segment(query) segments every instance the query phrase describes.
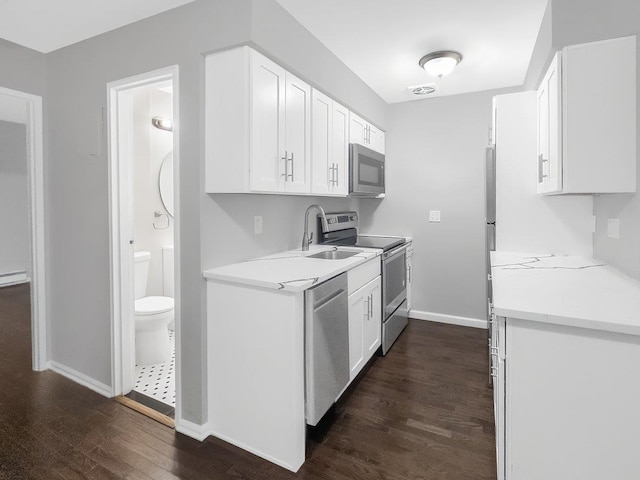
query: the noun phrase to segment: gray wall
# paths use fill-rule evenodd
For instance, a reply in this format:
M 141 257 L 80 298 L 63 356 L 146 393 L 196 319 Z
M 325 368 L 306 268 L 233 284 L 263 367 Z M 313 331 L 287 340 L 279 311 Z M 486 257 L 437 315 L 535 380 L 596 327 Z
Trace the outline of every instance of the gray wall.
M 29 203 L 27 169 L 27 158 L 26 125 L 18 123 L 4 121 L 0 120 L 0 270 L 0 275 L 13 272 L 24 271 L 30 272 L 30 248 Z
M 544 13 L 534 48 L 532 52 L 530 62 L 524 82 L 524 90 L 533 90 L 537 88 L 545 73 L 547 67 L 550 63 L 554 52 L 552 48 L 552 30 L 553 26 L 552 19 L 552 0 L 549 0 Z
M 0 86 L 24 92 L 42 96 L 44 95 L 46 84 L 45 55 L 25 47 L 20 46 L 0 38 L 0 70 Z
M 640 35 L 640 3 L 636 0 L 619 0 L 612 2 L 603 2 L 596 0 L 553 0 L 552 6 L 553 18 L 553 47 L 557 49 L 570 45 L 630 35 Z M 617 194 L 615 195 L 595 195 L 594 200 L 594 212 L 597 224 L 594 239 L 594 255 L 636 278 L 640 278 L 640 194 L 629 195 Z M 607 218 L 620 218 L 620 240 L 612 239 L 607 237 Z M 637 122 L 640 126 L 640 109 L 637 104 Z M 640 43 L 637 47 L 637 62 L 640 62 Z M 640 99 L 640 81 L 638 82 L 637 99 Z M 638 186 L 640 186 L 640 167 L 638 173 Z M 636 150 L 640 157 L 640 142 Z
M 302 236 L 302 214 L 308 204 L 318 200 L 329 209 L 357 207 L 356 201 L 240 195 L 207 195 L 203 193 L 204 95 L 203 86 L 205 53 L 252 41 L 275 58 L 281 59 L 302 77 L 312 79 L 330 94 L 339 97 L 363 115 L 384 127 L 386 105 L 291 17 L 272 0 L 201 0 L 48 54 L 46 58 L 49 95 L 47 105 L 50 168 L 47 177 L 50 226 L 48 234 L 49 259 L 48 286 L 51 305 L 51 358 L 105 384 L 110 385 L 110 332 L 107 156 L 104 120 L 107 106 L 107 82 L 175 64 L 180 68 L 180 129 L 181 176 L 180 185 L 182 333 L 182 417 L 196 423 L 206 420 L 205 346 L 206 328 L 203 269 L 297 246 Z M 253 215 L 264 215 L 264 233 L 258 237 L 253 235 Z
M 386 197 L 383 201 L 372 199 L 361 200 L 360 211 L 364 230 L 371 233 L 399 234 L 412 235 L 414 239 L 412 310 L 482 319 L 486 317 L 484 186 L 485 148 L 488 143 L 488 130 L 491 124 L 492 97 L 508 90 L 499 90 L 392 104 L 387 133 Z M 441 223 L 428 223 L 429 210 L 441 210 Z

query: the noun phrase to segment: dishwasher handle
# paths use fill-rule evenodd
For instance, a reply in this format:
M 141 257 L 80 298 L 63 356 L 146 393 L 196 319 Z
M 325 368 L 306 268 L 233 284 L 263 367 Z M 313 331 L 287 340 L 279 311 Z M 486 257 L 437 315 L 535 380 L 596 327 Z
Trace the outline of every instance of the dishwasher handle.
M 319 310 L 324 307 L 328 304 L 332 302 L 340 296 L 347 292 L 343 289 L 339 289 L 339 290 L 314 302 L 313 307 L 314 312 Z

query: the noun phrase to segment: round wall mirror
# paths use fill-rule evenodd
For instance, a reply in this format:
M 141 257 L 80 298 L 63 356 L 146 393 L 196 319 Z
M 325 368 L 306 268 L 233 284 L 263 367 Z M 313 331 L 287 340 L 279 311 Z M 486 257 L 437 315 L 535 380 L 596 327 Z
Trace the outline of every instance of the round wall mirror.
M 162 202 L 169 215 L 174 216 L 173 171 L 173 153 L 171 150 L 164 158 L 161 165 L 159 176 L 159 189 Z

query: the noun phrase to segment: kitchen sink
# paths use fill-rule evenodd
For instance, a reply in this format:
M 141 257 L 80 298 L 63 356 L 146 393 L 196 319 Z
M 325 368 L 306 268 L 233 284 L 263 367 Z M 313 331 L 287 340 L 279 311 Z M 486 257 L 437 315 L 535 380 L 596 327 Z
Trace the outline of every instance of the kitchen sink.
M 330 251 L 323 251 L 312 255 L 308 255 L 308 256 L 304 258 L 310 258 L 332 260 L 339 260 L 348 258 L 356 255 L 362 252 L 356 251 L 350 251 L 332 250 Z

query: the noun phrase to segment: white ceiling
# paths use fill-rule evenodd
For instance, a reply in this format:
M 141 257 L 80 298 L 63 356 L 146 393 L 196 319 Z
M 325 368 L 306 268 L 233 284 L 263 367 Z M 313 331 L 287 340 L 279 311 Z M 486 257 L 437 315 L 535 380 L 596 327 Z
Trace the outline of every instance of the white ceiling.
M 0 0 L 0 38 L 46 53 L 174 8 L 189 3 L 194 0 Z
M 436 83 L 439 96 L 522 85 L 547 1 L 546 0 L 276 0 L 286 9 L 345 64 L 387 102 L 392 103 L 421 98 L 408 93 L 407 87 Z M 46 53 L 193 1 L 186 0 L 0 0 L 0 38 Z M 463 54 L 463 60 L 452 74 L 441 79 L 432 78 L 417 65 L 423 55 L 438 50 L 455 50 Z
M 435 83 L 440 96 L 519 85 L 523 83 L 546 5 L 546 0 L 276 0 L 344 63 L 388 103 L 400 102 L 424 97 L 415 97 L 408 92 L 407 87 Z M 417 65 L 422 56 L 438 50 L 454 50 L 462 53 L 463 59 L 451 75 L 438 79 L 430 76 Z

